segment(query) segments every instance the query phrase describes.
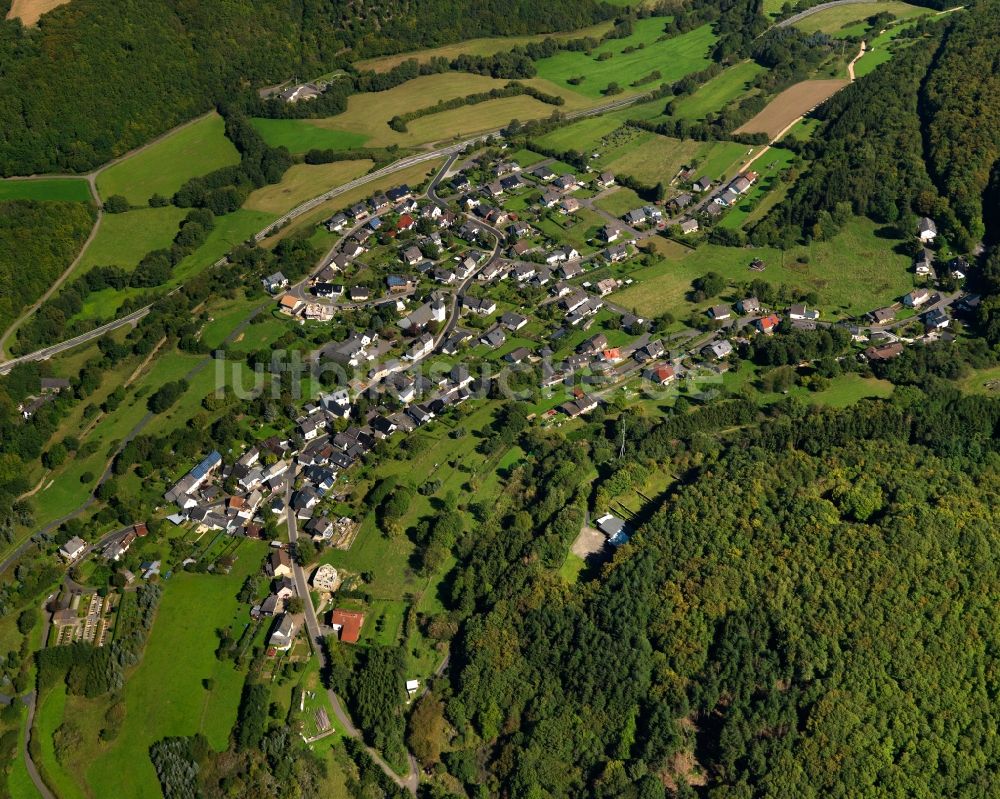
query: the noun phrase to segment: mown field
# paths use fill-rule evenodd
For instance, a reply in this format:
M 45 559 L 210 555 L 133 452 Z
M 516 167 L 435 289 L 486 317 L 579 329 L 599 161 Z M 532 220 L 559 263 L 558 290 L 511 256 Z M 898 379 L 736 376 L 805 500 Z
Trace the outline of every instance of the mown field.
M 253 118 L 250 122 L 270 146 L 275 147 L 285 146 L 292 154 L 303 153 L 311 149 L 329 149 L 342 150 L 363 146 L 369 137 L 363 134 L 341 131 L 319 127 L 310 120 Z
M 916 21 L 910 21 L 891 26 L 881 34 L 872 38 L 867 44 L 868 49 L 865 54 L 855 65 L 855 77 L 859 78 L 871 73 L 880 65 L 889 61 L 900 50 L 908 46 L 915 40 L 907 39 L 898 39 L 900 33 L 914 25 Z
M 134 205 L 144 205 L 154 192 L 169 197 L 189 178 L 207 173 L 220 167 L 237 163 L 239 159 L 236 149 L 224 134 L 224 120 L 217 114 L 213 113 L 172 133 L 102 171 L 98 177 L 97 183 L 101 198 L 106 199 L 112 195 L 123 195 Z
M 742 161 L 747 157 L 748 146 L 731 142 L 699 142 L 692 140 L 680 140 L 643 132 L 635 146 L 631 147 L 625 154 L 606 163 L 605 167 L 618 174 L 627 174 L 645 183 L 653 185 L 661 181 L 668 184 L 683 166 L 694 165 L 702 172 L 714 178 L 724 175 L 731 176 Z
M 797 247 L 785 252 L 769 248 L 733 248 L 704 244 L 684 255 L 670 257 L 653 266 L 630 273 L 636 284 L 614 295 L 615 302 L 649 317 L 666 311 L 684 317 L 693 309 L 701 310 L 719 301 L 714 298 L 694 306 L 686 299 L 693 280 L 711 271 L 719 273 L 732 283 L 747 283 L 756 278 L 817 293 L 824 320 L 859 315 L 892 301 L 913 287 L 909 258 L 892 251 L 898 241 L 882 237 L 874 223 L 864 218 L 855 218 L 833 240 Z M 747 268 L 753 258 L 764 259 L 766 267 L 763 273 L 752 272 Z M 726 300 L 738 299 L 735 292 L 727 291 L 721 297 Z
M 594 50 L 590 55 L 579 51 L 562 51 L 551 57 L 537 62 L 539 76 L 567 89 L 571 89 L 591 97 L 600 97 L 610 83 L 615 82 L 626 92 L 648 90 L 649 87 L 631 88 L 630 84 L 658 69 L 662 77 L 651 85 L 657 85 L 663 81 L 674 81 L 709 64 L 709 50 L 716 39 L 710 26 L 706 25 L 689 32 L 661 41 L 656 41 L 663 35 L 664 19 L 653 17 L 636 21 L 633 35 L 627 38 L 607 41 Z M 581 76 L 585 79 L 575 87 L 567 81 Z M 627 48 L 639 48 L 629 53 L 622 52 Z M 612 56 L 604 60 L 599 60 L 603 54 Z
M 895 0 L 884 0 L 877 2 L 851 4 L 823 9 L 795 23 L 794 27 L 807 33 L 821 32 L 837 36 L 862 36 L 866 28 L 863 23 L 868 18 L 880 13 L 889 13 L 900 19 L 907 19 L 931 13 L 930 9 L 923 8 Z
M 35 180 L 24 180 L 10 179 L 0 181 L 0 200 L 16 200 L 25 199 L 29 200 L 52 201 L 90 202 L 92 198 L 86 180 L 77 178 L 47 178 Z

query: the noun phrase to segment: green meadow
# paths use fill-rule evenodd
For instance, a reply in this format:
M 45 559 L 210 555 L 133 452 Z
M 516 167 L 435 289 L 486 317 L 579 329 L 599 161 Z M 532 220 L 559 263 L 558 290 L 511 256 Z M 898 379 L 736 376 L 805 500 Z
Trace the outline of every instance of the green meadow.
M 627 38 L 606 41 L 589 54 L 577 51 L 562 51 L 551 57 L 537 62 L 539 76 L 567 89 L 591 97 L 600 97 L 609 83 L 617 82 L 624 91 L 646 91 L 664 81 L 673 81 L 707 66 L 709 50 L 715 39 L 710 26 L 706 25 L 674 37 L 658 41 L 663 34 L 664 18 L 651 17 L 634 22 L 634 33 Z M 631 83 L 648 75 L 655 70 L 661 72 L 661 78 L 646 86 L 635 89 L 630 88 Z M 584 76 L 584 80 L 576 86 L 569 83 L 569 79 Z M 628 53 L 622 52 L 628 47 L 637 48 Z M 598 61 L 603 54 L 611 57 Z
M 674 101 L 673 106 L 673 116 L 680 118 L 700 121 L 713 112 L 718 112 L 730 102 L 748 92 L 753 80 L 766 69 L 751 61 L 744 61 L 725 70 L 719 75 L 704 84 L 691 94 Z
M 29 200 L 52 201 L 88 202 L 92 200 L 86 180 L 77 178 L 46 178 L 48 179 L 28 180 L 9 179 L 0 181 L 0 200 Z
M 369 137 L 363 134 L 318 127 L 309 120 L 301 119 L 275 119 L 255 118 L 251 120 L 253 126 L 271 147 L 285 146 L 291 153 L 303 153 L 311 149 L 325 149 L 344 150 L 363 146 Z
M 224 120 L 218 115 L 213 113 L 158 140 L 102 171 L 98 177 L 98 187 L 101 197 L 105 199 L 113 195 L 124 195 L 133 205 L 145 205 L 150 197 L 156 193 L 169 197 L 189 178 L 205 174 L 221 167 L 238 163 L 240 157 L 234 146 L 224 135 Z
M 892 301 L 913 287 L 909 258 L 892 251 L 898 241 L 881 237 L 874 222 L 863 218 L 854 218 L 830 241 L 818 241 L 783 252 L 773 248 L 733 248 L 703 243 L 696 249 L 630 273 L 636 284 L 614 294 L 616 303 L 650 317 L 666 311 L 685 317 L 691 310 L 702 310 L 720 299 L 714 297 L 694 307 L 686 298 L 694 279 L 714 270 L 724 276 L 730 284 L 748 283 L 754 278 L 817 293 L 824 320 L 859 315 Z M 765 261 L 765 272 L 752 272 L 747 268 L 754 257 Z M 734 301 L 739 298 L 731 291 L 724 291 L 720 298 Z

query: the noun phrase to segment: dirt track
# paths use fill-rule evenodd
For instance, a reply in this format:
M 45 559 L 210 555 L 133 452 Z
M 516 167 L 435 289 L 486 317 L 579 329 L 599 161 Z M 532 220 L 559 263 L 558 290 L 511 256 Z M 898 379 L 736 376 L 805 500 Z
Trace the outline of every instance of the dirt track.
M 763 132 L 773 139 L 797 119 L 830 97 L 850 82 L 845 79 L 827 79 L 825 80 L 807 80 L 794 85 L 782 92 L 769 103 L 764 109 L 734 132 L 738 133 L 754 133 Z

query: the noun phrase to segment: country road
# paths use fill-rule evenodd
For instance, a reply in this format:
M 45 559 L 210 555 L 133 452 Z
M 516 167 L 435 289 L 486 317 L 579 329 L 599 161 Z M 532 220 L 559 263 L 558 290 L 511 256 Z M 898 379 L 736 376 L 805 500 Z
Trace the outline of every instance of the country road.
M 256 233 L 253 238 L 259 242 L 276 230 L 327 201 L 347 192 L 415 165 L 457 155 L 469 146 L 499 133 L 501 129 L 497 129 L 435 149 L 408 156 L 380 169 L 333 188 L 297 206 Z M 16 364 L 46 360 L 60 353 L 96 339 L 126 324 L 135 323 L 149 312 L 153 305 L 148 305 L 127 315 L 67 340 L 18 357 L 0 361 L 0 375 L 7 374 Z M 604 113 L 626 107 L 647 98 L 648 94 L 640 94 L 565 114 L 565 120 L 573 120 Z M 139 148 L 110 162 L 89 175 L 83 176 L 89 180 L 96 180 L 96 175 L 113 164 L 148 147 L 158 140 L 180 129 L 175 129 Z M 225 255 L 212 265 L 219 268 L 227 263 L 228 259 Z M 16 324 L 21 324 L 33 310 L 29 310 Z M 71 268 L 66 270 L 60 281 L 71 272 Z M 195 123 L 198 119 L 192 120 L 181 127 Z M 85 246 L 76 260 L 87 250 Z M 4 334 L 5 338 L 11 334 L 10 329 Z M 0 347 L 0 358 L 4 353 Z

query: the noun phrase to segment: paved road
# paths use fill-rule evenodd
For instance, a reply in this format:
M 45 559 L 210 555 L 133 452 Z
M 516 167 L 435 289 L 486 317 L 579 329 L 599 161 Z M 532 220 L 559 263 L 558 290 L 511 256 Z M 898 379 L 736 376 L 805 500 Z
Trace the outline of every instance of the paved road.
M 313 648 L 319 660 L 321 670 L 326 670 L 329 666 L 326 654 L 324 637 L 313 604 L 305 572 L 296 557 L 293 561 L 293 574 L 298 595 L 303 598 L 304 613 L 307 632 L 313 644 Z M 409 772 L 406 777 L 400 777 L 382 757 L 378 751 L 365 745 L 368 753 L 388 777 L 415 796 L 419 785 L 419 772 L 417 762 L 411 753 L 407 752 Z M 338 695 L 331 689 L 326 689 L 334 713 L 347 735 L 358 740 L 362 740 L 362 735 L 345 709 Z M 298 539 L 298 525 L 296 516 L 290 505 L 292 493 L 291 487 L 293 480 L 289 480 L 285 498 L 287 530 L 290 544 L 294 546 Z

